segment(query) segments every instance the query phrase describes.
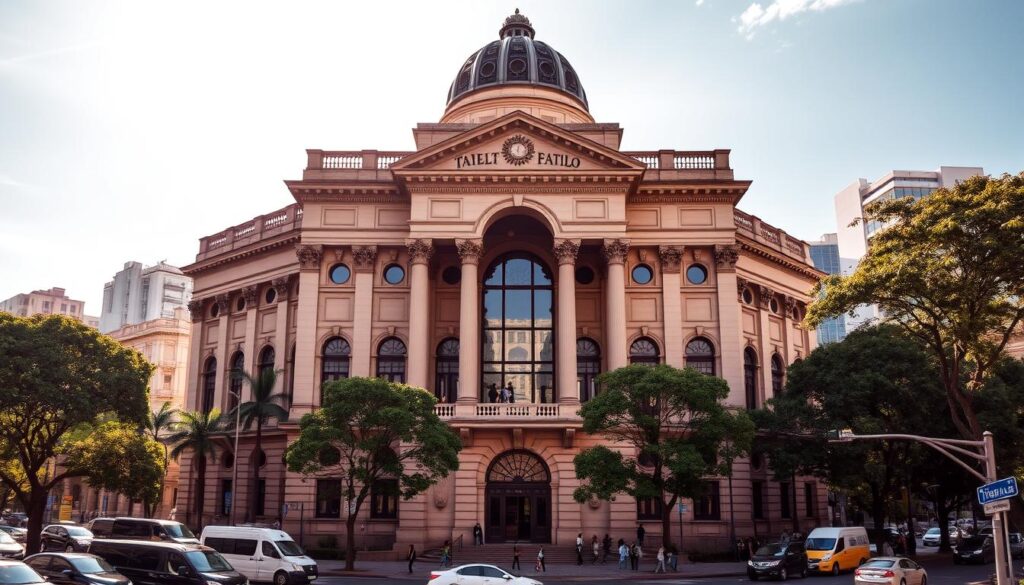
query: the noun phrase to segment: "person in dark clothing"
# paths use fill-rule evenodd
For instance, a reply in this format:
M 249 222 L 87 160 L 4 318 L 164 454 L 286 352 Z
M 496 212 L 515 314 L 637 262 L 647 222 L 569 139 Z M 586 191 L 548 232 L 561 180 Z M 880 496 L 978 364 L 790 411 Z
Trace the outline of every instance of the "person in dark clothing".
M 490 403 L 497 403 L 498 399 L 498 393 L 496 385 L 492 383 L 489 388 L 487 393 L 488 397 Z
M 646 532 L 642 524 L 638 524 L 637 533 L 637 544 L 642 547 L 644 544 L 644 538 Z
M 514 398 L 514 389 L 511 382 L 508 382 L 506 389 L 507 395 L 507 403 L 514 403 L 515 399 Z
M 521 570 L 520 563 L 520 553 L 517 542 L 513 547 L 513 557 L 512 570 Z
M 408 554 L 407 559 L 408 557 L 408 572 L 411 574 L 413 571 L 413 565 L 417 557 L 414 545 L 410 545 Z
M 478 521 L 473 528 L 474 546 L 483 545 L 483 531 Z
M 605 565 L 607 558 L 611 552 L 612 540 L 609 534 L 606 534 L 602 542 L 602 556 L 601 563 Z
M 638 570 L 638 565 L 639 559 L 638 555 L 639 551 L 637 543 L 633 543 L 633 545 L 629 547 L 629 556 L 630 568 L 635 571 Z

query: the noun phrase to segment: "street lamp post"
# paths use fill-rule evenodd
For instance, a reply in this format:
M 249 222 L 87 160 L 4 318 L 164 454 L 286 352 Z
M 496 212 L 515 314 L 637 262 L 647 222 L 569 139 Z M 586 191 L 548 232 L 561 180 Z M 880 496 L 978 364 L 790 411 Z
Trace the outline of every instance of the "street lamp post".
M 236 497 L 238 485 L 237 486 L 238 466 L 239 462 L 237 458 L 239 441 L 241 394 L 240 389 L 238 392 L 228 389 L 229 394 L 235 398 L 236 402 L 236 418 L 232 467 L 232 479 L 231 502 L 229 517 L 229 525 L 235 526 L 235 513 L 237 501 Z
M 830 432 L 829 442 L 847 442 L 855 440 L 907 440 L 922 443 L 934 449 L 956 463 L 984 483 L 990 483 L 997 480 L 997 473 L 992 432 L 984 431 L 982 441 L 937 438 L 905 434 L 883 434 L 857 435 L 848 429 Z M 1012 561 L 1007 548 L 1008 540 L 1004 531 L 1004 522 L 1003 511 L 993 515 L 993 537 L 995 541 L 996 569 L 997 585 L 1009 585 L 1012 581 Z M 955 455 L 957 454 L 985 463 L 985 472 L 983 475 Z

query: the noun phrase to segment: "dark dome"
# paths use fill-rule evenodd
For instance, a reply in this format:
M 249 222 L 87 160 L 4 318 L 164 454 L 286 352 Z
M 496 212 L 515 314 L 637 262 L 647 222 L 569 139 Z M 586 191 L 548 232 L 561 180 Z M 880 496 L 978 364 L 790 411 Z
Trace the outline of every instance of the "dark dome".
M 507 18 L 499 32 L 499 40 L 493 41 L 471 55 L 465 62 L 451 86 L 448 97 L 448 105 L 470 92 L 482 88 L 513 84 L 525 84 L 558 89 L 572 96 L 580 102 L 585 110 L 589 111 L 585 92 L 574 69 L 565 57 L 543 42 L 533 40 L 535 32 L 529 20 L 516 9 L 515 13 Z

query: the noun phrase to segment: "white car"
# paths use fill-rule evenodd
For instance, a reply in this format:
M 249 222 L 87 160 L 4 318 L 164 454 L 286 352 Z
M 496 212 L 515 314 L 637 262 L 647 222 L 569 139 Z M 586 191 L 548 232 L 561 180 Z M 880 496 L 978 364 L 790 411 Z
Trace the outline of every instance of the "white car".
M 460 566 L 444 571 L 432 571 L 430 576 L 429 585 L 543 585 L 539 581 L 525 577 L 517 577 L 496 566 L 484 564 L 469 564 Z
M 927 574 L 924 568 L 912 560 L 901 557 L 876 557 L 867 561 L 855 570 L 855 585 L 927 585 Z

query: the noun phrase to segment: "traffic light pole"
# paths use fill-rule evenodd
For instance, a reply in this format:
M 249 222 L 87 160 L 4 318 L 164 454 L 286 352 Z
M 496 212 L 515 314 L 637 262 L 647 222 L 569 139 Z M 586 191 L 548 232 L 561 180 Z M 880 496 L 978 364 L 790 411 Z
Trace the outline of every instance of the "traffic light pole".
M 959 465 L 985 484 L 997 481 L 997 473 L 992 432 L 984 432 L 982 441 L 936 438 L 905 434 L 886 434 L 856 435 L 848 430 L 837 431 L 835 438 L 830 438 L 828 442 L 847 442 L 855 440 L 907 440 L 922 443 L 936 450 Z M 1008 540 L 1004 527 L 1004 512 L 999 512 L 992 516 L 997 585 L 1010 585 L 1012 581 L 1012 569 L 1008 547 Z M 985 473 L 981 474 L 972 466 L 962 460 L 957 454 L 985 463 Z M 944 526 L 939 527 L 944 530 Z

